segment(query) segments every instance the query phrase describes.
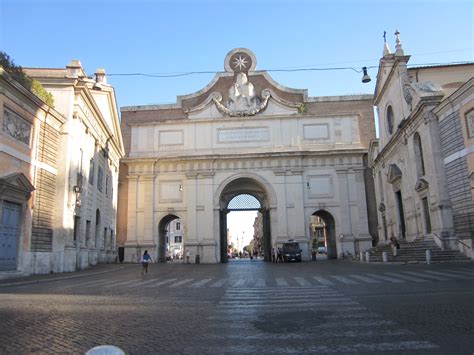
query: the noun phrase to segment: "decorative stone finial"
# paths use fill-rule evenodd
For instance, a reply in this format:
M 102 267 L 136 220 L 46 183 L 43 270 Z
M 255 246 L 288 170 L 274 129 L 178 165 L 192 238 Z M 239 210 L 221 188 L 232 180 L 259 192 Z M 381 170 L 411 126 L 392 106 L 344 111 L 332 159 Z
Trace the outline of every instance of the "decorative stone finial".
M 395 55 L 403 56 L 404 55 L 404 51 L 402 47 L 402 45 L 400 39 L 400 33 L 397 28 L 395 33 L 396 39 L 396 50 Z
M 386 40 L 386 31 L 384 31 L 383 38 L 384 38 L 384 42 L 383 57 L 387 56 L 387 55 L 391 54 L 391 51 Z
M 253 52 L 248 49 L 244 48 L 235 48 L 228 53 L 225 59 L 224 64 L 225 70 L 228 72 L 241 73 L 239 72 L 247 73 L 255 70 L 256 64 L 256 58 Z
M 98 68 L 95 73 L 95 79 L 96 83 L 105 84 L 106 84 L 106 80 L 105 69 L 101 68 Z
M 81 62 L 78 60 L 73 59 L 66 67 L 67 71 L 67 76 L 69 77 L 78 78 L 80 75 L 81 77 L 82 67 Z

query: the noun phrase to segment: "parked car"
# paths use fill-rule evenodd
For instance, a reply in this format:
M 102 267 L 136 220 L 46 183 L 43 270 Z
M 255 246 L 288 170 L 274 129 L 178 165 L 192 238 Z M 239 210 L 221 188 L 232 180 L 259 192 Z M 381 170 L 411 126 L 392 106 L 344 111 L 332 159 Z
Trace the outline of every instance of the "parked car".
M 318 253 L 322 254 L 326 254 L 327 251 L 325 246 L 321 246 L 319 247 L 318 248 Z
M 291 241 L 283 244 L 282 250 L 283 258 L 284 262 L 296 261 L 300 262 L 302 261 L 301 257 L 301 253 L 302 251 L 300 247 L 298 242 Z

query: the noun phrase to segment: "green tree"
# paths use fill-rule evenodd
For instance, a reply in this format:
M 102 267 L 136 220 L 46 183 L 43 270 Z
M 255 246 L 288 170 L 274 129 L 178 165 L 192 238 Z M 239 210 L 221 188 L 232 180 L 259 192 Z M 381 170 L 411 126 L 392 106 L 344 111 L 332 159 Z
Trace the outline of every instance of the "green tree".
M 13 79 L 20 83 L 23 86 L 45 102 L 48 105 L 52 107 L 54 106 L 54 99 L 52 94 L 46 90 L 40 82 L 36 80 L 29 78 L 23 71 L 22 67 L 15 65 L 13 61 L 7 53 L 0 51 L 0 65 L 7 73 L 11 75 Z

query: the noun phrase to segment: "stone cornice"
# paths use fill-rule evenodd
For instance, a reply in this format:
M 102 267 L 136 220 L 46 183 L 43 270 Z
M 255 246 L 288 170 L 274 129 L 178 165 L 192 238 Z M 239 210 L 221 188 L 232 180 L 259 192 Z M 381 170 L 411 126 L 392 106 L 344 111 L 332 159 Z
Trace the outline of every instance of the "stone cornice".
M 185 161 L 210 160 L 258 159 L 286 158 L 285 159 L 302 157 L 301 158 L 333 156 L 361 155 L 367 153 L 367 149 L 363 148 L 356 148 L 352 149 L 347 149 L 327 150 L 311 151 L 307 150 L 287 151 L 270 152 L 258 153 L 230 154 L 202 154 L 190 155 L 168 156 L 159 157 L 155 156 L 151 157 L 123 157 L 120 162 L 128 165 L 134 163 L 141 164 L 145 163 L 174 161 L 179 162 Z

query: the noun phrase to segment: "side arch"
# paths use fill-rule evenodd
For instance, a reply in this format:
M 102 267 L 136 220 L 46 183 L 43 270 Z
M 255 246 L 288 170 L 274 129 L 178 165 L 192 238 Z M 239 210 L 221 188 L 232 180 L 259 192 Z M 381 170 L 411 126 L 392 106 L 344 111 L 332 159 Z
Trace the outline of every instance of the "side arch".
M 168 230 L 167 228 L 172 221 L 179 218 L 182 223 L 182 230 L 183 242 L 184 244 L 185 232 L 185 224 L 182 218 L 179 214 L 175 213 L 170 213 L 161 216 L 158 223 L 158 234 L 156 243 L 157 247 L 155 256 L 158 263 L 166 263 L 166 238 L 168 234 Z
M 312 213 L 311 216 L 319 217 L 323 222 L 323 233 L 325 237 L 325 242 L 327 249 L 327 259 L 337 259 L 337 250 L 336 227 L 336 221 L 333 215 L 329 212 L 325 210 L 319 209 Z

